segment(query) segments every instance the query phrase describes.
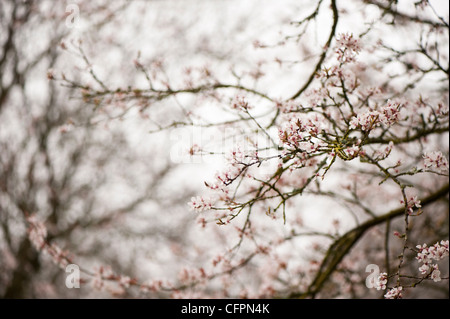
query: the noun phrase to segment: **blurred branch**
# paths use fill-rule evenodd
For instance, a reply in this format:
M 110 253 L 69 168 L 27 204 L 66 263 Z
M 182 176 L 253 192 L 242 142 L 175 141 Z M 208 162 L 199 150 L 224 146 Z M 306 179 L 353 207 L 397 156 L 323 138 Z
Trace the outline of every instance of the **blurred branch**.
M 323 51 L 313 71 L 306 82 L 290 99 L 291 100 L 295 99 L 301 95 L 309 86 L 312 82 L 317 73 L 320 69 L 324 60 L 325 60 L 328 50 L 335 35 L 336 30 L 339 18 L 339 15 L 336 3 L 336 0 L 331 0 L 331 6 L 333 14 L 333 22 L 328 39 L 326 43 L 323 48 Z
M 404 19 L 411 22 L 426 24 L 430 25 L 434 27 L 445 28 L 449 28 L 448 23 L 444 21 L 438 22 L 426 19 L 420 18 L 418 16 L 414 16 L 403 13 L 397 10 L 394 6 L 395 1 L 391 1 L 386 5 L 379 1 L 375 0 L 364 0 L 366 3 L 375 5 L 384 11 L 383 15 L 388 14 L 392 15 L 394 19 L 397 17 Z

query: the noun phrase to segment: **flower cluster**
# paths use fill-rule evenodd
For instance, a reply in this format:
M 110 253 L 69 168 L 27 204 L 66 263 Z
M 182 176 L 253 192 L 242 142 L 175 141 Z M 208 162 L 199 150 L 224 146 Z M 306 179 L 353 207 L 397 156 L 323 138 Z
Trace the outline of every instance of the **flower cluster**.
M 449 106 L 445 104 L 442 103 L 438 103 L 437 109 L 435 111 L 436 115 L 437 115 L 441 117 L 447 118 L 449 114 Z
M 124 288 L 128 288 L 131 286 L 129 285 L 133 283 L 133 281 L 130 277 L 126 276 L 120 276 L 118 281 L 120 285 Z
M 448 256 L 449 256 L 449 242 L 447 239 L 446 241 L 442 240 L 441 242 L 429 247 L 425 244 L 421 245 L 417 245 L 418 253 L 416 258 L 418 262 L 424 264 L 419 268 L 420 274 L 425 274 L 429 273 L 431 278 L 436 282 L 441 280 L 440 274 L 441 274 L 437 264 L 434 264 L 433 261 L 438 261 Z
M 387 105 L 383 106 L 379 111 L 375 110 L 364 113 L 359 114 L 351 119 L 350 124 L 351 129 L 359 128 L 363 131 L 369 131 L 379 124 L 383 124 L 389 127 L 390 126 L 396 123 L 400 120 L 400 104 L 388 101 Z
M 234 166 L 245 163 L 244 162 L 246 157 L 246 155 L 239 147 L 235 147 L 237 148 L 232 149 L 226 157 L 226 160 Z
M 447 158 L 439 151 L 432 151 L 434 152 L 430 152 L 423 155 L 424 161 L 424 166 L 429 169 L 433 169 L 440 173 L 448 173 L 449 169 Z
M 192 284 L 199 281 L 204 280 L 208 277 L 208 275 L 204 269 L 205 268 L 198 268 L 200 269 L 192 268 L 184 268 L 179 272 L 178 277 L 179 281 L 184 284 Z
M 356 56 L 361 50 L 361 44 L 359 39 L 354 38 L 352 34 L 345 33 L 338 36 L 336 46 L 337 44 L 336 52 L 338 55 L 338 62 L 345 63 L 352 62 L 355 60 Z
M 401 107 L 400 103 L 394 102 L 390 100 L 389 100 L 386 105 L 381 108 L 380 111 L 380 121 L 385 125 L 389 127 L 390 126 L 400 121 L 400 109 Z
M 252 178 L 253 176 L 249 171 L 250 167 L 257 164 L 262 164 L 257 150 L 243 151 L 239 146 L 230 150 L 225 156 L 228 163 L 224 170 L 217 172 L 213 182 L 205 182 L 205 186 L 215 193 L 210 197 L 200 197 L 202 196 L 193 197 L 189 203 L 191 209 L 200 212 L 212 209 L 214 202 L 219 200 L 228 204 L 231 204 L 230 191 L 229 187 L 238 177 Z M 227 215 L 222 213 L 212 214 L 218 219 L 224 218 Z M 200 218 L 199 221 L 202 226 L 206 224 L 206 219 Z
M 386 294 L 383 296 L 387 299 L 402 299 L 402 293 L 403 287 L 399 286 L 400 287 L 395 287 L 388 290 Z
M 415 207 L 416 208 L 421 209 L 421 203 L 417 196 L 410 196 L 407 200 L 406 205 L 408 213 L 408 214 L 412 214 Z M 405 204 L 405 203 L 402 199 L 400 202 L 401 204 Z
M 28 232 L 28 236 L 31 242 L 35 247 L 37 250 L 41 250 L 46 245 L 47 229 L 44 224 L 40 221 L 39 221 L 35 215 L 27 216 L 27 220 L 29 224 Z
M 42 251 L 48 255 L 56 265 L 58 265 L 63 268 L 67 266 L 71 262 L 66 252 L 54 243 L 49 244 L 46 240 L 47 234 L 47 229 L 43 222 L 39 221 L 35 215 L 31 215 L 26 218 L 29 224 L 28 231 L 28 236 L 31 242 L 35 247 L 38 251 Z
M 114 296 L 121 296 L 125 294 L 127 289 L 133 286 L 139 285 L 136 279 L 130 277 L 125 275 L 121 275 L 114 273 L 110 266 L 101 266 L 94 269 L 91 280 L 90 281 L 92 288 L 100 291 L 104 290 L 110 293 Z M 142 287 L 144 285 L 140 285 L 141 291 L 145 290 Z M 147 292 L 150 290 L 148 288 Z
M 388 277 L 387 273 L 380 273 L 375 284 L 375 288 L 378 290 L 384 290 L 386 289 L 386 285 L 388 281 Z
M 64 269 L 71 262 L 68 256 L 67 257 L 67 252 L 63 250 L 58 246 L 56 244 L 52 243 L 53 244 L 48 245 L 47 249 L 43 251 L 48 254 L 51 258 L 54 263 Z
M 352 146 L 345 149 L 344 148 L 345 155 L 346 153 L 346 158 L 351 159 L 355 158 L 357 156 L 361 153 L 361 148 L 359 146 L 355 145 Z
M 332 97 L 334 88 L 340 88 L 345 87 L 347 93 L 352 93 L 356 88 L 360 86 L 360 82 L 353 69 L 348 68 L 334 65 L 329 68 L 323 68 L 319 73 L 318 71 L 317 77 L 321 79 L 324 86 L 323 88 L 315 88 L 305 91 L 305 95 L 308 99 L 311 107 L 315 107 L 319 105 L 324 102 L 326 102 L 328 98 L 335 99 Z
M 195 196 L 197 197 L 192 197 L 190 202 L 188 203 L 190 206 L 192 210 L 199 212 L 205 211 L 211 209 L 213 205 L 211 198 L 206 198 L 202 196 Z
M 110 266 L 101 266 L 97 268 L 94 268 L 94 272 L 93 277 L 91 280 L 91 285 L 94 289 L 98 290 L 102 290 L 104 288 L 106 279 L 107 280 L 109 280 L 115 277 L 115 275 Z
M 390 154 L 394 146 L 394 142 L 390 141 L 389 143 L 384 149 L 380 150 L 375 150 L 373 154 L 373 158 L 374 158 L 378 161 L 380 161 L 387 158 Z M 402 163 L 398 163 L 396 164 L 400 164 Z
M 223 171 L 216 173 L 215 178 L 217 182 L 212 185 L 207 184 L 211 189 L 216 190 L 220 190 L 225 192 L 224 186 L 225 187 L 231 184 L 242 172 L 242 168 L 240 168 L 235 165 L 228 165 Z
M 312 107 L 317 107 L 327 99 L 330 93 L 328 92 L 327 88 L 326 88 L 320 87 L 322 88 L 316 88 L 310 89 L 305 91 L 305 95 L 308 99 L 308 104 Z M 327 78 L 331 77 L 331 74 L 327 73 L 326 74 L 322 73 L 321 76 Z
M 190 156 L 193 156 L 201 152 L 202 151 L 201 147 L 197 144 L 194 144 L 190 147 L 189 151 L 188 151 Z
M 277 101 L 276 103 L 276 107 L 284 113 L 294 112 L 300 108 L 300 106 L 296 101 L 292 100 L 289 100 L 285 101 Z
M 245 97 L 241 95 L 236 95 L 233 99 L 231 103 L 231 107 L 234 109 L 242 109 L 246 110 L 251 108 L 251 107 Z
M 350 121 L 350 128 L 352 129 L 359 128 L 363 131 L 370 131 L 378 122 L 379 124 L 379 112 L 375 111 L 370 111 L 372 112 L 368 112 L 359 114 Z
M 319 134 L 319 126 L 316 119 L 302 119 L 295 117 L 289 120 L 283 127 L 279 129 L 278 136 L 281 142 L 285 145 L 291 148 L 299 149 L 308 153 L 311 153 L 315 151 L 319 148 L 320 144 L 319 142 L 311 139 Z

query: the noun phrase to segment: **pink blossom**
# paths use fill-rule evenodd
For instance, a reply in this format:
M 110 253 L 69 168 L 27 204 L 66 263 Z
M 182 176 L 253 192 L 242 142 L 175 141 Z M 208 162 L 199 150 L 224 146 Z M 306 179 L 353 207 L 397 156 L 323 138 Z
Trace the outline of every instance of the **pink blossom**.
M 352 158 L 356 157 L 359 153 L 360 152 L 360 148 L 359 147 L 354 145 L 354 146 L 347 148 L 344 151 L 348 157 Z
M 430 267 L 428 263 L 423 264 L 420 268 L 419 266 L 419 270 L 421 274 L 425 274 L 429 271 Z
M 443 240 L 439 243 L 437 243 L 430 247 L 427 246 L 427 244 L 419 245 L 416 246 L 417 250 L 418 248 L 418 253 L 416 259 L 420 262 L 428 263 L 432 261 L 433 260 L 440 260 L 448 256 L 449 256 L 449 241 L 447 240 L 445 241 Z
M 315 89 L 310 89 L 305 92 L 305 96 L 308 97 L 310 107 L 315 107 L 319 105 L 324 102 L 327 98 L 329 94 L 328 90 L 325 88 L 313 88 Z
M 433 273 L 432 271 L 430 278 L 431 276 L 431 280 L 432 278 L 434 282 L 442 281 L 441 280 L 441 276 L 440 278 L 441 273 L 439 269 L 437 264 L 433 265 Z
M 387 273 L 380 273 L 377 280 L 375 284 L 375 288 L 378 290 L 384 290 L 386 289 L 386 285 L 388 280 Z
M 297 117 L 293 117 L 280 128 L 278 132 L 278 136 L 281 142 L 287 146 L 291 147 L 295 149 L 298 148 L 305 151 L 309 153 L 316 151 L 319 147 L 320 143 L 310 138 L 317 136 L 320 131 L 320 127 L 317 118 L 307 118 L 305 119 Z
M 103 279 L 100 274 L 95 274 L 90 283 L 93 289 L 101 291 L 105 284 Z
M 251 108 L 251 107 L 245 97 L 241 95 L 236 95 L 233 99 L 231 105 L 232 108 L 235 109 L 242 109 L 246 110 Z
M 290 100 L 282 102 L 277 102 L 276 104 L 277 108 L 281 110 L 283 113 L 287 113 L 292 112 L 299 109 L 300 107 L 300 105 L 296 102 L 293 100 Z
M 342 63 L 353 62 L 356 56 L 361 50 L 361 46 L 360 39 L 354 38 L 352 34 L 346 33 L 341 33 L 337 39 L 336 45 L 337 47 L 336 52 L 338 55 L 338 61 Z
M 427 244 L 417 245 L 418 252 L 416 258 L 419 263 L 424 263 L 419 268 L 420 273 L 424 275 L 428 273 L 432 270 L 430 277 L 434 281 L 436 282 L 441 280 L 440 274 L 441 274 L 437 264 L 434 264 L 433 261 L 438 261 L 444 258 L 449 256 L 449 242 L 447 239 L 446 241 L 442 240 L 439 244 L 439 241 L 432 246 L 428 247 Z
M 377 160 L 382 160 L 387 158 L 390 154 L 394 146 L 394 144 L 391 140 L 389 143 L 384 149 L 380 150 L 375 150 L 373 154 L 373 157 Z M 397 163 L 397 164 L 399 167 L 401 163 Z
M 198 144 L 193 144 L 189 150 L 189 154 L 192 156 L 200 152 L 201 152 L 202 149 L 201 148 Z
M 442 103 L 438 103 L 438 106 L 435 112 L 436 112 L 437 115 L 443 117 L 447 117 L 449 113 L 449 109 L 448 105 Z
M 43 222 L 39 221 L 35 215 L 32 215 L 26 218 L 29 224 L 28 232 L 28 236 L 30 240 L 33 245 L 37 250 L 41 251 L 49 256 L 55 264 L 63 268 L 69 264 L 69 259 L 66 251 L 62 250 L 57 244 L 53 243 L 50 244 L 46 242 L 47 233 L 47 229 Z
M 401 105 L 398 103 L 393 102 L 389 100 L 387 104 L 380 109 L 380 122 L 389 127 L 390 126 L 396 123 L 400 120 L 400 111 Z
M 375 124 L 379 123 L 379 119 L 380 113 L 377 111 L 373 111 L 369 112 L 363 113 L 357 115 L 357 116 L 352 118 L 350 122 L 350 128 L 353 129 L 359 128 L 363 131 L 368 131 L 372 129 L 375 125 Z
M 216 178 L 221 186 L 227 186 L 233 182 L 242 172 L 241 168 L 240 168 L 235 165 L 229 165 L 225 170 L 221 172 L 216 174 Z M 220 189 L 219 185 L 215 184 L 216 185 L 211 188 Z
M 67 256 L 67 252 L 63 250 L 58 246 L 56 244 L 52 244 L 48 246 L 47 246 L 44 252 L 48 253 L 54 263 L 62 268 L 65 268 L 69 263 L 68 257 Z
M 417 196 L 411 196 L 407 199 L 407 203 L 406 204 L 408 213 L 411 214 L 413 213 L 414 208 L 421 208 L 421 203 Z M 404 201 L 402 200 L 401 199 L 400 203 L 404 204 Z
M 191 207 L 191 209 L 196 211 L 199 212 L 205 211 L 211 209 L 213 204 L 211 199 L 210 198 L 206 198 L 201 196 L 196 196 L 198 197 L 192 197 L 190 202 L 188 203 Z
M 350 124 L 351 129 L 359 128 L 363 131 L 369 131 L 379 124 L 383 124 L 389 127 L 396 123 L 400 120 L 400 104 L 388 101 L 387 105 L 383 106 L 379 110 L 375 110 L 359 114 L 351 119 Z
M 447 158 L 439 151 L 432 151 L 434 152 L 430 152 L 423 155 L 424 161 L 424 165 L 427 169 L 431 169 L 435 170 L 440 173 L 448 173 L 449 169 Z
M 32 215 L 26 218 L 29 224 L 28 233 L 29 238 L 31 242 L 35 247 L 38 250 L 42 250 L 45 245 L 45 240 L 47 236 L 47 230 L 45 226 L 42 222 L 37 219 L 36 215 Z
M 402 297 L 402 291 L 403 289 L 400 285 L 399 287 L 395 287 L 391 289 L 389 289 L 387 293 L 383 296 L 387 299 L 401 299 Z
M 125 288 L 129 288 L 131 283 L 132 283 L 132 281 L 130 277 L 126 276 L 120 276 L 119 280 L 119 284 L 123 287 Z
M 242 164 L 244 161 L 246 156 L 242 150 L 238 147 L 230 151 L 229 155 L 227 157 L 228 162 L 232 163 L 231 164 L 231 165 Z

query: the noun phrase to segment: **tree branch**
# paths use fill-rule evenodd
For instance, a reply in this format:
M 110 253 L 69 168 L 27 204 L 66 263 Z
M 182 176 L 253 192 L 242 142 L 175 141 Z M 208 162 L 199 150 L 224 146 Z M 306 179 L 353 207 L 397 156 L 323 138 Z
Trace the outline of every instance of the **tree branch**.
M 366 231 L 375 226 L 388 221 L 405 214 L 405 208 L 403 206 L 365 222 L 349 231 L 338 239 L 329 247 L 325 257 L 316 276 L 310 285 L 307 291 L 303 293 L 294 293 L 289 296 L 291 298 L 301 298 L 314 297 L 321 289 L 343 259 L 349 252 L 359 239 L 363 236 Z M 421 202 L 422 206 L 430 204 L 449 194 L 449 183 L 436 192 L 422 199 Z

